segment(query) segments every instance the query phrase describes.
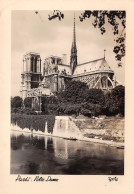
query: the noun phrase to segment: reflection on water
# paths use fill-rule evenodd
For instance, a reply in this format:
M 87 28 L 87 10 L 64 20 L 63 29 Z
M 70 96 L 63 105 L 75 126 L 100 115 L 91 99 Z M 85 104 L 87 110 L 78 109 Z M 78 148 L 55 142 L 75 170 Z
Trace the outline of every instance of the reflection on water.
M 41 136 L 18 132 L 15 131 L 11 133 L 11 174 L 90 174 L 94 175 L 105 174 L 113 174 L 115 175 L 124 174 L 124 151 L 111 146 L 89 142 L 79 141 L 73 141 L 60 138 L 56 138 L 48 136 Z

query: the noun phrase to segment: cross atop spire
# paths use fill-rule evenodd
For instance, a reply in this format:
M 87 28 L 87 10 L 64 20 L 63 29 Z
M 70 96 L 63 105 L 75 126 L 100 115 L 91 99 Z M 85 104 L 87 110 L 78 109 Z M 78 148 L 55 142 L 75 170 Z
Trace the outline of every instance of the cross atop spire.
M 74 16 L 74 20 L 73 35 L 73 39 L 71 51 L 70 62 L 70 64 L 72 68 L 72 73 L 73 73 L 75 68 L 77 65 L 77 54 L 76 39 L 75 24 L 75 14 Z
M 104 60 L 105 58 L 105 54 L 106 50 L 104 48 Z

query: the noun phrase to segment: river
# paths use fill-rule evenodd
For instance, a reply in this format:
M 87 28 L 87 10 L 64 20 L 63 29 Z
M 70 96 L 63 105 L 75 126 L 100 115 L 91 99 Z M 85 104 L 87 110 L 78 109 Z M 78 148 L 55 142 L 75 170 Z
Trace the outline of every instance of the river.
M 87 175 L 124 175 L 124 150 L 104 144 L 95 143 L 76 140 L 77 141 L 60 138 L 40 135 L 33 135 L 29 133 L 24 133 L 15 131 L 11 131 L 11 174 L 55 174 L 82 175 L 80 174 Z

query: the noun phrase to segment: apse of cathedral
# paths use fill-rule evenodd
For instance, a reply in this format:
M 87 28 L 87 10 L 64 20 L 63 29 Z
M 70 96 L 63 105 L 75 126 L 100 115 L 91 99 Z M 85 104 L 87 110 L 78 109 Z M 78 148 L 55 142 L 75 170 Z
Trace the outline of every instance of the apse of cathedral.
M 107 62 L 105 58 L 105 50 L 104 53 L 104 57 L 102 58 L 87 62 L 80 64 L 77 63 L 77 55 L 76 36 L 75 23 L 75 19 L 74 17 L 73 34 L 73 38 L 71 50 L 70 60 L 70 64 L 68 66 L 67 63 L 67 57 L 64 53 L 62 57 L 52 55 L 46 58 L 45 59 L 43 63 L 43 75 L 41 72 L 41 59 L 40 54 L 31 52 L 25 54 L 23 58 L 23 73 L 21 74 L 22 78 L 21 87 L 21 95 L 23 99 L 27 97 L 31 97 L 35 98 L 44 95 L 48 96 L 53 95 L 54 95 L 58 92 L 64 90 L 67 82 L 71 80 L 79 81 L 84 82 L 88 85 L 89 88 L 94 88 L 98 89 L 107 90 L 111 89 L 115 87 L 117 83 L 113 80 L 114 73 L 111 69 Z

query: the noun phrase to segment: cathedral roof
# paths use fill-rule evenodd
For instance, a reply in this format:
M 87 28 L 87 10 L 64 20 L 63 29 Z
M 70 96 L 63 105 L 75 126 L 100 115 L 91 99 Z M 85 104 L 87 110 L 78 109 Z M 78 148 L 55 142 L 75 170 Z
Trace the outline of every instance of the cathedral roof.
M 98 73 L 103 72 L 107 72 L 114 73 L 111 69 L 106 60 L 104 59 L 106 58 L 102 58 L 100 59 L 96 59 L 98 60 L 91 61 L 77 65 L 76 67 L 73 75 L 75 76 L 80 75 L 91 73 L 95 73 L 100 72 Z
M 72 71 L 70 66 L 69 65 L 65 65 L 61 64 L 62 65 L 58 64 L 58 67 L 59 73 L 63 73 L 61 72 L 65 71 L 67 75 L 71 75 L 71 73 Z

